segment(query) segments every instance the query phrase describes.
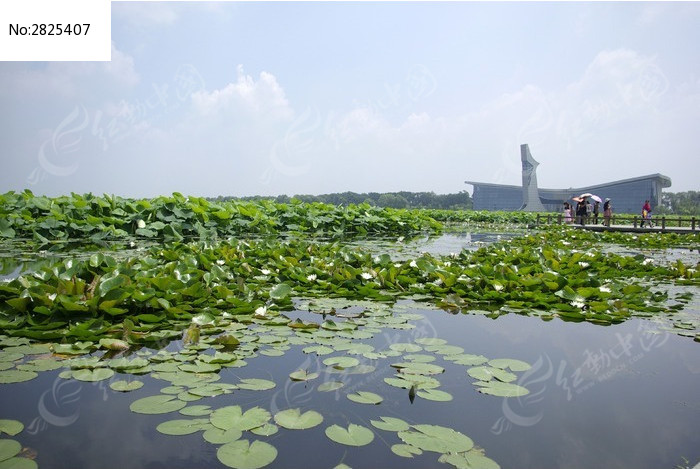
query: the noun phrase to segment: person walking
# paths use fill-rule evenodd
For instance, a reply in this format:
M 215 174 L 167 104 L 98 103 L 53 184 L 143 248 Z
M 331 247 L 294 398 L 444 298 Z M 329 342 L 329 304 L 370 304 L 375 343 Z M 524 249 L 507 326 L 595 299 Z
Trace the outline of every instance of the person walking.
M 604 226 L 610 227 L 612 211 L 612 207 L 611 200 L 610 198 L 606 198 L 603 207 L 603 214 L 604 220 L 603 222 Z
M 585 211 L 586 221 L 586 222 L 590 222 L 592 213 L 592 205 L 590 201 L 591 200 L 586 199 Z
M 653 225 L 651 219 L 651 211 L 652 211 L 649 200 L 645 200 L 645 202 L 642 208 L 642 220 L 640 224 L 640 228 L 644 226 L 645 222 L 647 223 L 648 227 L 653 227 Z
M 577 202 L 576 209 L 576 219 L 577 223 L 581 225 L 585 225 L 586 209 L 585 199 L 581 199 Z
M 564 221 L 566 224 L 570 224 L 573 222 L 572 215 L 572 209 L 569 203 L 568 202 L 564 202 L 564 206 L 563 213 Z
M 597 225 L 598 223 L 599 215 L 600 203 L 597 201 L 596 201 L 593 208 L 594 221 L 593 223 Z

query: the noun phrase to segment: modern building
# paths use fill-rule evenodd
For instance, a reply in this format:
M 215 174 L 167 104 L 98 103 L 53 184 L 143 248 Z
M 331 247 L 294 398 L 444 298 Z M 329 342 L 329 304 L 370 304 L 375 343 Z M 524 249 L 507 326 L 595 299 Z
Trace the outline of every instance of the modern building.
M 564 189 L 542 189 L 537 187 L 536 169 L 539 164 L 532 157 L 527 144 L 522 144 L 521 149 L 522 173 L 523 186 L 464 181 L 473 186 L 473 209 L 478 210 L 496 210 L 513 211 L 518 210 L 559 212 L 566 201 L 571 202 L 571 198 L 584 193 L 591 193 L 603 198 L 611 198 L 614 213 L 639 213 L 645 200 L 649 199 L 653 209 L 660 203 L 662 189 L 671 187 L 671 179 L 661 174 L 655 174 L 615 181 L 597 185 Z

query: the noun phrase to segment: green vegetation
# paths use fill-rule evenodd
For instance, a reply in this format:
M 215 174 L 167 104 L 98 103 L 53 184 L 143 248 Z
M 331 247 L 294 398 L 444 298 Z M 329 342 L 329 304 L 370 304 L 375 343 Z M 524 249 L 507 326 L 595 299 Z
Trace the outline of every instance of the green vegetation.
M 660 215 L 663 214 L 689 215 L 698 216 L 700 215 L 700 191 L 688 191 L 675 193 L 669 192 L 662 192 L 662 197 L 661 206 L 657 208 L 656 213 Z

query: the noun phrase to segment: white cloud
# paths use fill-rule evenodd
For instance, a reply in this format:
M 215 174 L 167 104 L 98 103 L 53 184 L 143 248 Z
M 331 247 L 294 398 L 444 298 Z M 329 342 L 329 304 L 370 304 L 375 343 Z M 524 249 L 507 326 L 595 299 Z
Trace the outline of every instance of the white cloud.
M 115 20 L 122 21 L 134 26 L 143 27 L 148 27 L 158 25 L 166 25 L 175 23 L 179 17 L 176 4 L 167 2 L 153 1 L 139 2 L 129 1 L 112 2 L 112 13 Z
M 192 94 L 192 101 L 195 108 L 202 115 L 231 112 L 275 119 L 286 119 L 291 118 L 293 114 L 284 91 L 277 81 L 274 75 L 264 71 L 260 75 L 257 81 L 251 76 L 246 74 L 240 64 L 237 69 L 237 81 L 230 83 L 224 87 L 210 92 L 202 91 Z

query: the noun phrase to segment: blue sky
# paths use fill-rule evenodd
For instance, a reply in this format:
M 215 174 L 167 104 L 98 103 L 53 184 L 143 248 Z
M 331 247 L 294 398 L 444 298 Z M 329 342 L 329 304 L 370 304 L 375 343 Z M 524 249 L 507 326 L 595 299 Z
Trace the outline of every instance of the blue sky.
M 213 3 L 117 2 L 112 3 L 112 62 L 0 63 L 0 191 L 30 189 L 47 195 L 88 192 L 150 197 L 175 191 L 195 195 L 258 195 L 409 190 L 442 193 L 471 189 L 464 180 L 520 184 L 519 144 L 527 143 L 538 162 L 538 184 L 547 188 L 581 186 L 660 172 L 672 178 L 671 191 L 700 190 L 697 180 L 700 140 L 695 135 L 700 127 L 700 3 L 608 2 L 477 3 L 473 2 L 217 2 Z

